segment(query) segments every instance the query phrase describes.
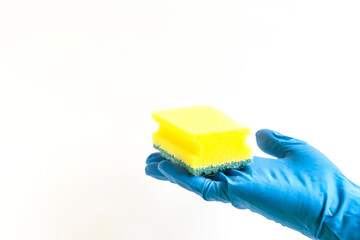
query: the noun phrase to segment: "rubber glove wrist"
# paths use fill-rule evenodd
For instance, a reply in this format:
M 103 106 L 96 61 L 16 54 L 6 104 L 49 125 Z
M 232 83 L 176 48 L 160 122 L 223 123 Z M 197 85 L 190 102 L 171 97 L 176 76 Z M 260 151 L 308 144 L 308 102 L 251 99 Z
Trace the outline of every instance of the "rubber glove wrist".
M 347 179 L 345 179 L 343 184 L 337 187 L 336 199 L 331 202 L 327 201 L 328 208 L 324 211 L 324 215 L 322 223 L 319 229 L 317 239 L 325 240 L 342 239 L 350 240 L 351 239 L 360 239 L 360 187 L 354 184 Z

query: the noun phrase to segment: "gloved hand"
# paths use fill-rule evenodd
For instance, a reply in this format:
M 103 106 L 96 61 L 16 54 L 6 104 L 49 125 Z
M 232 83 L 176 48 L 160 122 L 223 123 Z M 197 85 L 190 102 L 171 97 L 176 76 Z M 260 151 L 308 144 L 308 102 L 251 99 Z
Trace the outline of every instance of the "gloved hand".
M 303 141 L 282 135 L 276 132 L 264 129 L 256 133 L 257 145 L 265 152 L 277 158 L 275 159 L 263 158 L 255 156 L 252 164 L 241 170 L 230 169 L 210 177 L 192 176 L 183 168 L 170 162 L 157 153 L 152 154 L 147 158 L 146 174 L 160 180 L 167 180 L 199 195 L 207 201 L 220 201 L 226 203 L 230 203 L 238 209 L 249 209 L 281 224 L 296 230 L 313 239 L 360 239 L 360 188 L 347 179 L 329 159 L 316 149 Z

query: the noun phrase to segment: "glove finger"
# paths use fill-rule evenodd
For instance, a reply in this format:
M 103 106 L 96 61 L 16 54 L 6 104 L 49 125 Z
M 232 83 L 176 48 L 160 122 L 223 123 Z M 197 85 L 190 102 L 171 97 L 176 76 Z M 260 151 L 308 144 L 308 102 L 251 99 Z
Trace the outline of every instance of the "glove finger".
M 224 173 L 228 176 L 242 176 L 243 172 L 239 170 L 235 169 L 227 169 Z
M 235 169 L 229 169 L 225 172 L 221 172 L 214 177 L 213 179 L 228 183 L 226 187 L 228 189 L 226 193 L 230 202 L 236 207 L 240 209 L 248 209 L 251 204 L 247 198 L 245 197 L 249 197 L 255 189 L 253 189 L 254 184 L 254 180 L 251 175 L 243 171 Z
M 207 201 L 214 201 L 229 202 L 229 198 L 227 192 L 226 182 L 214 181 L 210 179 L 200 176 L 192 176 L 187 170 L 168 161 L 162 161 L 158 166 L 161 173 L 168 178 L 169 181 L 197 194 Z
M 146 161 L 147 165 L 149 163 L 157 162 L 160 162 L 166 159 L 158 152 L 156 152 L 151 154 L 147 157 Z
M 302 145 L 306 145 L 307 144 L 303 141 L 290 137 L 281 134 L 271 130 L 267 129 L 262 129 L 257 132 L 256 135 L 257 144 L 262 151 L 268 154 L 278 158 L 285 158 L 290 151 L 293 150 L 294 146 Z
M 223 171 L 220 171 L 215 174 L 211 176 L 206 176 L 206 178 L 208 178 L 214 181 L 221 181 L 226 182 L 228 180 L 226 174 L 225 175 Z
M 162 181 L 168 180 L 167 177 L 166 177 L 159 171 L 158 167 L 159 163 L 150 163 L 145 167 L 145 171 L 146 175 L 150 176 L 159 180 L 164 180 Z

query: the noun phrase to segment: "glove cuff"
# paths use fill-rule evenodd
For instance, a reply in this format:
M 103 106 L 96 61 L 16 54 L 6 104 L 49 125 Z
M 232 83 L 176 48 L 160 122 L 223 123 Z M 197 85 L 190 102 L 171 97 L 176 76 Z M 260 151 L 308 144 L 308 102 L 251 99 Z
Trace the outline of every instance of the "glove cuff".
M 326 210 L 324 219 L 318 232 L 316 239 L 336 240 L 340 239 L 341 240 L 356 239 L 360 239 L 360 187 L 349 181 L 342 186 L 337 188 L 337 198 L 336 200 L 337 204 L 329 204 L 329 206 Z

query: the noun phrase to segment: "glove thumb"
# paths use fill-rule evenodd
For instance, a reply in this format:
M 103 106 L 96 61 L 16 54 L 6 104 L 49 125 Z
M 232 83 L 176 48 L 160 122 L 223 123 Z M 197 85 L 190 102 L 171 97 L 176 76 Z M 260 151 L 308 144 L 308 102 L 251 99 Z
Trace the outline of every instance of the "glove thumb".
M 279 158 L 285 158 L 291 151 L 295 149 L 296 146 L 305 144 L 306 143 L 302 141 L 291 137 L 286 136 L 274 131 L 267 129 L 261 129 L 256 133 L 256 137 L 257 143 L 260 149 L 264 152 L 272 156 Z

